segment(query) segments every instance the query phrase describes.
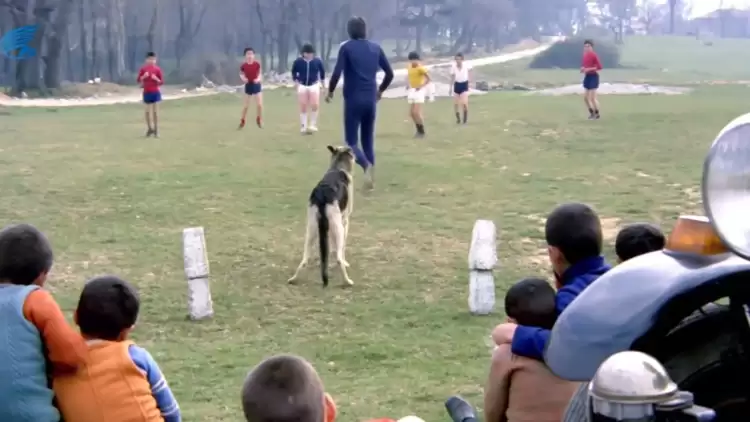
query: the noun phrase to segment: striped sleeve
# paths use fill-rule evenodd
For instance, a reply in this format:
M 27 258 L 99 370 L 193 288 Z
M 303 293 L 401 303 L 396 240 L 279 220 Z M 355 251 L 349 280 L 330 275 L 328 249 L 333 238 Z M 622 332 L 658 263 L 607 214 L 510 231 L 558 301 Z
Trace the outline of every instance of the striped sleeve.
M 160 369 L 155 361 L 148 351 L 136 345 L 129 345 L 129 354 L 135 365 L 142 370 L 145 374 L 151 387 L 151 391 L 165 422 L 181 422 L 181 414 L 179 406 Z

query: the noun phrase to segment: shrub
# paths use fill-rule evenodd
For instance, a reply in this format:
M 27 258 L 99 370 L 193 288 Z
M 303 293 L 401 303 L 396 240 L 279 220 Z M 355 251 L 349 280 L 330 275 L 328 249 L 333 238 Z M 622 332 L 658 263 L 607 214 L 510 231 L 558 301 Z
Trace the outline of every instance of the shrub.
M 553 44 L 550 48 L 535 56 L 529 65 L 530 68 L 539 69 L 549 68 L 578 69 L 581 67 L 581 59 L 583 44 L 585 39 L 581 37 L 573 37 Z M 620 67 L 620 51 L 616 45 L 608 41 L 604 41 L 594 40 L 595 49 L 604 68 L 615 68 Z

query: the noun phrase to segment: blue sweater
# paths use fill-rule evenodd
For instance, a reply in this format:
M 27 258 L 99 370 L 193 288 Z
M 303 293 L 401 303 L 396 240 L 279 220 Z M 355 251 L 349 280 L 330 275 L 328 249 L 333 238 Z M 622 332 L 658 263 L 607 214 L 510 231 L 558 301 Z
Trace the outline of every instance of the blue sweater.
M 312 86 L 319 83 L 320 81 L 325 79 L 325 71 L 323 63 L 319 58 L 315 57 L 309 61 L 308 61 L 301 57 L 299 57 L 293 62 L 291 72 L 294 81 L 306 86 Z
M 332 95 L 343 72 L 345 82 L 343 93 L 344 100 L 356 103 L 376 101 L 378 92 L 383 93 L 392 82 L 394 74 L 390 64 L 383 50 L 379 45 L 364 39 L 353 39 L 345 42 L 340 46 L 335 67 L 329 82 L 329 95 Z M 377 84 L 377 73 L 380 69 L 385 73 L 383 80 L 378 88 Z
M 556 307 L 557 315 L 561 314 L 568 305 L 587 287 L 610 269 L 603 257 L 594 257 L 583 260 L 568 268 L 562 275 L 562 286 L 556 294 Z M 512 342 L 512 353 L 518 355 L 536 359 L 543 360 L 543 353 L 549 340 L 550 330 L 536 327 L 518 326 L 514 334 Z
M 181 414 L 179 406 L 158 365 L 148 351 L 136 345 L 130 345 L 128 351 L 132 360 L 137 367 L 142 370 L 148 381 L 151 387 L 152 394 L 163 417 L 165 422 L 181 422 Z
M 40 287 L 0 284 L 0 347 L 0 422 L 58 422 L 60 418 L 58 410 L 53 406 L 53 392 L 49 385 L 44 349 L 40 333 L 36 327 L 23 316 L 23 307 L 28 295 Z

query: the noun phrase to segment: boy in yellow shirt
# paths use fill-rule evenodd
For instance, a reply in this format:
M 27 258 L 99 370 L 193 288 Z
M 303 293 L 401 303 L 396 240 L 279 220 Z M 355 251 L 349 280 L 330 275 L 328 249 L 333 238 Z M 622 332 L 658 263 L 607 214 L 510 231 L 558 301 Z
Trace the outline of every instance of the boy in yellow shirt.
M 430 77 L 426 68 L 420 62 L 420 58 L 418 52 L 412 52 L 407 56 L 410 62 L 408 70 L 408 87 L 407 100 L 410 106 L 410 115 L 416 127 L 417 131 L 415 137 L 421 138 L 425 136 L 424 119 L 422 113 L 422 106 L 425 101 L 425 88 L 430 82 Z

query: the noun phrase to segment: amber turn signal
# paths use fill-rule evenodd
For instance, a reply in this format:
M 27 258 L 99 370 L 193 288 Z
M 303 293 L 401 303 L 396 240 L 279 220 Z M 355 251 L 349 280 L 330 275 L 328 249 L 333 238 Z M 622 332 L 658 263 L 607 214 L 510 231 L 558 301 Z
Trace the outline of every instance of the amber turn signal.
M 676 252 L 710 256 L 722 254 L 730 252 L 719 237 L 707 217 L 703 216 L 680 216 L 675 226 L 667 240 L 666 249 L 670 251 Z

